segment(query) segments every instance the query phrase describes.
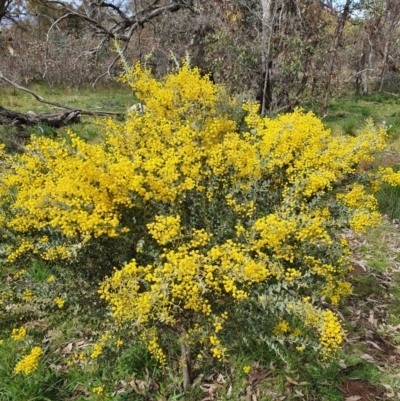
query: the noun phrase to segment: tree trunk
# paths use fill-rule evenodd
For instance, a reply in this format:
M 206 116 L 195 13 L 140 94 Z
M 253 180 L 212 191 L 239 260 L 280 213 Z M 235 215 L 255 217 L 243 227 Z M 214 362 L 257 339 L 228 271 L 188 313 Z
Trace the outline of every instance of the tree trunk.
M 365 65 L 365 54 L 363 49 L 361 56 L 359 60 L 357 73 L 356 74 L 355 88 L 355 92 L 358 96 L 360 94 L 361 86 L 363 79 L 363 73 Z
M 387 63 L 389 47 L 389 39 L 386 39 L 385 41 L 383 59 L 383 63 L 380 75 L 380 79 L 379 92 L 382 92 L 383 90 L 384 79 L 387 67 Z
M 276 8 L 277 0 L 261 0 L 262 10 L 262 31 L 261 44 L 262 48 L 261 53 L 261 70 L 260 101 L 260 109 L 261 115 L 265 115 L 267 111 L 271 109 L 272 105 L 272 93 L 273 91 L 272 82 L 273 54 L 272 44 L 274 21 L 274 16 L 276 12 Z
M 368 60 L 367 64 L 367 68 L 364 75 L 363 90 L 363 95 L 368 95 L 369 91 L 370 72 L 372 69 L 372 63 L 373 47 L 371 39 L 369 37 L 369 42 L 368 55 L 367 60 Z
M 333 39 L 329 53 L 327 63 L 327 70 L 325 83 L 324 88 L 324 92 L 323 103 L 321 109 L 322 114 L 326 115 L 327 111 L 329 92 L 330 91 L 335 64 L 335 60 L 337 56 L 338 50 L 341 40 L 345 24 L 350 14 L 350 10 L 351 0 L 346 0 L 344 7 L 342 12 L 338 18 L 334 35 Z

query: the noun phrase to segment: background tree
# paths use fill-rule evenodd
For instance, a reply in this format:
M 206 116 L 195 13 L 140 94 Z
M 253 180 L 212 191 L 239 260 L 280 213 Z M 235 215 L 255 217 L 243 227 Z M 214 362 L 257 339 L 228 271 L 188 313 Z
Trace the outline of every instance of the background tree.
M 10 18 L 10 11 L 12 0 L 0 0 L 0 24 L 3 18 L 4 20 L 6 17 Z
M 372 89 L 392 92 L 393 85 L 398 79 L 400 61 L 399 48 L 400 34 L 398 30 L 400 7 L 397 1 L 348 0 L 344 2 L 310 0 L 200 0 L 190 1 L 134 0 L 127 2 L 89 2 L 71 3 L 61 0 L 31 0 L 19 3 L 2 1 L 2 8 L 7 8 L 9 17 L 0 38 L 0 51 L 7 56 L 0 58 L 0 70 L 7 78 L 26 85 L 33 81 L 44 81 L 51 86 L 62 84 L 79 88 L 86 84 L 95 85 L 104 80 L 113 80 L 121 71 L 118 60 L 122 55 L 128 64 L 137 60 L 151 67 L 156 76 L 164 76 L 188 53 L 192 65 L 200 67 L 204 74 L 210 73 L 215 83 L 223 83 L 229 91 L 251 99 L 259 98 L 262 114 L 292 109 L 306 102 L 312 103 L 325 114 L 329 97 L 352 84 L 357 91 L 367 93 Z M 113 49 L 115 40 L 120 43 L 121 51 L 117 55 Z M 11 36 L 14 56 L 7 50 Z

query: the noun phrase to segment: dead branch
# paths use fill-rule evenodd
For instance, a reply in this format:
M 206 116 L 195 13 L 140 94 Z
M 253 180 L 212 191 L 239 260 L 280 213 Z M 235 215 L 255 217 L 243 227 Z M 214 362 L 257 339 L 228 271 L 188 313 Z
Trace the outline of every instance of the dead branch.
M 93 2 L 89 5 L 93 7 L 102 8 L 110 11 L 109 15 L 113 15 L 116 17 L 115 11 L 119 14 L 119 20 L 113 17 L 112 22 L 115 24 L 111 27 L 106 26 L 106 21 L 101 21 L 92 17 L 87 13 L 80 12 L 69 7 L 63 2 L 58 0 L 47 0 L 46 4 L 58 4 L 66 11 L 68 16 L 72 15 L 83 20 L 91 26 L 97 34 L 104 35 L 112 39 L 126 41 L 130 39 L 133 32 L 146 23 L 162 14 L 169 12 L 173 13 L 182 8 L 188 8 L 192 10 L 191 7 L 183 3 L 172 2 L 172 4 L 156 6 L 158 1 L 138 11 L 134 15 L 129 16 L 120 9 L 116 10 L 117 7 L 109 3 L 102 2 L 98 3 Z M 111 22 L 109 18 L 107 22 Z
M 343 81 L 344 83 L 348 83 L 355 77 L 367 71 L 374 71 L 374 69 L 372 68 L 368 68 L 364 69 L 355 73 L 356 74 L 351 75 L 347 80 Z
M 66 13 L 53 22 L 48 30 L 46 40 L 46 59 L 47 55 L 51 31 L 63 20 L 72 17 L 78 18 L 85 22 L 94 34 L 99 37 L 99 43 L 95 48 L 83 53 L 82 55 L 92 54 L 106 46 L 110 40 L 116 40 L 124 43 L 122 55 L 124 55 L 133 34 L 147 23 L 163 14 L 174 13 L 182 9 L 188 9 L 194 12 L 198 12 L 193 8 L 189 2 L 178 0 L 171 1 L 169 4 L 159 4 L 161 0 L 154 0 L 143 8 L 126 11 L 111 2 L 106 2 L 101 0 L 91 2 L 88 7 L 79 10 L 67 3 L 61 0 L 44 0 L 44 4 L 49 6 L 55 4 L 59 6 Z M 114 66 L 121 56 L 119 54 L 110 64 L 105 72 L 99 75 L 91 86 L 95 86 L 98 81 L 103 77 L 111 74 L 111 70 Z M 47 70 L 47 58 L 45 64 Z
M 391 95 L 396 97 L 400 96 L 397 94 L 383 91 L 383 93 Z
M 18 126 L 22 125 L 29 126 L 34 125 L 40 123 L 45 123 L 50 126 L 56 128 L 73 123 L 76 123 L 80 121 L 80 114 L 78 110 L 74 110 L 70 111 L 54 113 L 46 113 L 36 114 L 32 112 L 24 113 L 19 113 L 14 111 L 8 110 L 0 106 L 0 124 L 8 124 L 12 126 Z
M 16 83 L 7 78 L 3 75 L 0 70 L 0 80 L 2 80 L 8 84 L 19 90 L 26 92 L 30 94 L 37 100 L 42 103 L 48 104 L 54 106 L 71 111 L 76 112 L 81 115 L 88 115 L 109 116 L 119 116 L 123 113 L 114 112 L 100 111 L 96 111 L 80 109 L 45 99 L 39 95 L 35 92 Z

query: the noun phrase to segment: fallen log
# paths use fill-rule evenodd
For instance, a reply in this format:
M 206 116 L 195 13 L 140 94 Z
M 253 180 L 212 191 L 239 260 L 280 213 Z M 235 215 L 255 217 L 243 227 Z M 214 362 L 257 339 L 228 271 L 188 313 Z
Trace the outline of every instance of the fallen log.
M 0 124 L 8 124 L 12 126 L 17 126 L 21 125 L 30 126 L 35 125 L 40 123 L 44 123 L 49 126 L 56 128 L 73 123 L 76 123 L 80 121 L 80 110 L 70 110 L 62 112 L 48 113 L 43 113 L 37 114 L 33 112 L 21 113 L 9 110 L 4 108 L 0 105 Z

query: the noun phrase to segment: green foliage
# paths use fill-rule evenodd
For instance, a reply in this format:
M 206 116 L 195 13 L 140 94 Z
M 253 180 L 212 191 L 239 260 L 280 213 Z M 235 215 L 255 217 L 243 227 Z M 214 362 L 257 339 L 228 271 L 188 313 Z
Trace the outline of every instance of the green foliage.
M 360 121 L 358 119 L 354 118 L 350 118 L 345 121 L 342 126 L 343 128 L 343 132 L 347 135 L 356 135 L 357 131 L 358 130 L 360 125 Z
M 5 125 L 0 125 L 0 140 L 2 144 L 4 144 L 6 151 L 12 153 L 17 152 L 21 152 L 23 148 L 24 144 L 25 144 L 29 137 L 26 133 L 20 130 L 16 127 Z
M 38 123 L 38 124 L 31 126 L 27 127 L 27 133 L 29 136 L 34 135 L 50 137 L 54 138 L 57 134 L 57 133 L 56 129 L 52 127 L 45 123 Z

